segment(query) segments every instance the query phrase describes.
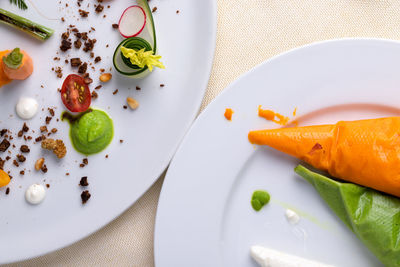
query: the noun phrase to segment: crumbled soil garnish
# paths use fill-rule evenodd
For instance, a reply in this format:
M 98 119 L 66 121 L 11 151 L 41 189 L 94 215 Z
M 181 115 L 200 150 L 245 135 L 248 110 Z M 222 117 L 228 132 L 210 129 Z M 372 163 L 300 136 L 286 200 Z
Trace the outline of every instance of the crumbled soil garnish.
M 123 107 L 123 109 L 127 109 L 128 108 L 125 104 Z
M 179 14 L 181 12 L 178 10 L 176 10 L 176 14 Z
M 6 129 L 2 129 L 0 132 L 0 136 L 2 137 L 6 134 L 8 130 Z
M 97 31 L 96 30 L 94 27 L 91 27 L 92 32 L 93 31 Z
M 141 87 L 137 86 L 136 85 L 136 90 L 141 90 Z
M 40 131 L 43 132 L 47 132 L 48 131 L 47 126 L 40 126 Z
M 102 85 L 99 85 L 94 88 L 97 90 L 98 90 L 102 88 Z
M 86 165 L 82 163 L 78 166 L 81 168 L 85 167 Z
M 119 25 L 117 24 L 112 24 L 112 28 L 117 29 L 119 28 Z
M 10 144 L 10 143 L 7 139 L 3 139 L 3 140 L 0 144 L 0 152 L 4 152 L 9 148 Z
M 67 172 L 65 175 L 68 176 L 71 174 Z
M 65 18 L 63 16 L 61 19 L 62 22 L 65 22 Z
M 41 167 L 41 171 L 44 173 L 47 173 L 48 169 L 46 165 L 47 164 L 43 164 L 42 169 Z
M 62 72 L 62 68 L 60 67 L 56 67 L 54 70 L 54 71 L 57 75 L 58 78 L 62 78 L 63 74 Z
M 25 162 L 26 160 L 25 156 L 21 155 L 22 154 L 17 154 L 17 158 L 19 162 Z
M 97 63 L 101 61 L 101 57 L 99 56 L 97 56 L 94 60 L 95 63 Z
M 98 97 L 98 95 L 96 91 L 92 91 L 91 95 L 92 99 L 97 99 Z
M 120 142 L 121 143 L 123 143 L 125 141 L 121 139 Z
M 5 159 L 4 161 L 1 157 L 0 160 L 0 169 L 3 170 L 4 169 Z
M 74 46 L 76 49 L 80 49 L 82 45 L 82 41 L 79 39 L 74 41 Z
M 86 190 L 82 192 L 81 195 L 82 204 L 84 204 L 90 199 L 91 195 L 88 190 Z
M 90 84 L 94 81 L 89 77 L 85 77 L 84 80 L 84 81 L 86 84 Z
M 65 40 L 67 40 L 69 37 L 69 32 L 68 31 L 63 33 L 62 32 L 61 38 Z
M 58 158 L 62 158 L 66 155 L 67 151 L 65 145 L 63 141 L 58 139 L 57 140 L 51 139 L 46 139 L 41 143 L 41 147 L 44 149 L 47 149 L 53 151 L 53 152 Z
M 87 39 L 88 41 L 88 37 L 87 32 L 82 32 L 81 34 L 81 38 L 86 41 Z
M 95 9 L 96 13 L 101 13 L 103 11 L 104 7 L 104 6 L 100 4 L 98 5 L 97 5 Z
M 20 173 L 20 175 L 25 175 L 25 171 L 23 170 L 21 170 Z
M 53 60 L 55 61 L 59 61 L 61 59 L 58 57 L 54 57 Z
M 78 10 L 81 17 L 88 17 L 88 15 L 90 12 L 80 9 Z
M 24 153 L 29 153 L 30 151 L 29 147 L 26 145 L 22 145 L 21 144 L 20 151 Z
M 56 128 L 52 128 L 51 130 L 51 134 L 52 132 L 53 134 L 57 132 L 58 130 Z
M 8 161 L 12 158 L 10 156 L 6 156 L 5 160 Z
M 14 149 L 16 147 L 14 143 L 12 146 Z
M 79 185 L 82 186 L 88 186 L 89 184 L 87 178 L 87 176 L 85 176 L 81 178 Z
M 27 136 L 27 139 L 30 140 L 32 139 L 32 136 Z
M 165 85 L 164 84 L 160 84 L 160 87 L 164 87 Z
M 29 127 L 25 124 L 27 123 L 24 123 L 22 129 L 23 132 L 28 132 L 29 131 Z
M 88 165 L 88 159 L 86 158 L 85 157 L 82 161 L 83 164 Z
M 11 188 L 7 187 L 5 193 L 7 196 L 10 192 L 10 189 Z
M 50 108 L 48 108 L 48 110 L 51 116 L 54 116 L 55 114 L 54 109 Z
M 105 72 L 105 70 L 106 69 L 102 68 L 100 70 L 101 73 Z
M 20 130 L 17 135 L 18 137 L 22 137 L 23 136 L 23 132 L 24 131 Z
M 118 93 L 118 89 L 116 89 L 113 93 L 113 95 L 116 95 Z
M 15 160 L 13 160 L 13 165 L 16 165 L 14 166 L 19 167 L 19 163 Z
M 87 64 L 86 62 L 82 64 L 81 64 L 78 69 L 78 73 L 82 74 L 86 73 L 87 69 Z
M 65 39 L 62 39 L 61 43 L 60 48 L 61 51 L 65 52 L 70 49 L 71 49 L 72 43 L 69 41 Z
M 46 124 L 49 124 L 52 119 L 52 117 L 46 116 L 45 120 Z
M 94 58 L 94 53 L 92 51 L 90 54 L 91 59 L 92 58 Z
M 79 40 L 82 36 L 80 32 L 76 32 L 74 35 L 75 35 Z
M 152 13 L 156 12 L 158 8 L 157 7 L 153 7 L 152 12 Z
M 106 156 L 105 154 L 105 158 L 108 158 L 109 157 L 108 153 Z
M 71 58 L 70 63 L 72 68 L 73 67 L 79 67 L 82 63 L 80 58 Z
M 46 187 L 49 188 L 50 188 L 50 184 L 46 184 Z
M 83 51 L 85 52 L 92 51 L 94 47 L 94 44 L 98 41 L 95 39 L 88 39 L 84 44 L 84 46 Z

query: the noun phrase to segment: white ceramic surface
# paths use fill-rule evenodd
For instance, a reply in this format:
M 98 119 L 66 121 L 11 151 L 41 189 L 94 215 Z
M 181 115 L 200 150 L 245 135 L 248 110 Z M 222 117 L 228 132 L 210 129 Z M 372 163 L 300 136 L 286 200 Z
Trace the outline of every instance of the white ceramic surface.
M 400 43 L 392 41 L 363 39 L 348 39 L 317 43 L 290 51 L 265 62 L 240 78 L 215 99 L 199 117 L 186 136 L 170 165 L 161 194 L 156 221 L 155 240 L 155 261 L 157 267 L 199 266 L 257 266 L 250 257 L 249 250 L 251 245 L 261 245 L 274 249 L 336 266 L 380 266 L 379 262 L 331 211 L 311 185 L 295 174 L 293 170 L 299 161 L 267 147 L 255 147 L 247 141 L 248 130 L 256 129 L 273 128 L 278 126 L 257 116 L 258 104 L 292 118 L 293 111 L 297 106 L 297 117 L 301 125 L 327 123 L 333 123 L 341 119 L 350 120 L 400 114 L 398 107 L 400 98 Z M 271 202 L 259 212 L 255 212 L 250 205 L 251 194 L 257 189 L 264 189 L 271 193 Z M 286 207 L 295 210 L 301 215 L 300 223 L 294 226 L 288 223 L 285 217 Z M 227 121 L 223 115 L 226 107 L 234 109 L 232 121 Z
M 100 97 L 93 102 L 93 106 L 106 110 L 114 120 L 115 132 L 114 140 L 106 150 L 89 158 L 89 165 L 82 169 L 78 166 L 84 157 L 72 149 L 68 134 L 69 124 L 53 120 L 47 128 L 58 127 L 58 133 L 54 136 L 66 142 L 68 153 L 65 159 L 56 160 L 54 156 L 29 142 L 31 151 L 27 160 L 18 171 L 12 167 L 12 160 L 5 165 L 14 177 L 10 185 L 11 193 L 6 197 L 4 188 L 0 188 L 0 264 L 34 257 L 66 246 L 94 232 L 115 218 L 136 201 L 153 183 L 166 167 L 197 113 L 206 88 L 211 68 L 215 44 L 216 24 L 216 3 L 212 0 L 201 1 L 191 0 L 162 1 L 156 0 L 150 2 L 151 7 L 159 7 L 154 14 L 158 44 L 158 51 L 167 69 L 156 71 L 141 81 L 125 78 L 113 71 L 113 79 L 98 91 Z M 104 1 L 105 8 L 102 14 L 96 15 L 91 1 L 82 1 L 82 8 L 91 12 L 88 19 L 79 19 L 76 1 L 41 1 L 36 0 L 26 1 L 30 8 L 26 11 L 20 11 L 6 0 L 0 2 L 0 7 L 25 15 L 40 23 L 56 29 L 55 35 L 43 43 L 23 33 L 0 24 L 0 51 L 18 46 L 28 51 L 35 62 L 35 73 L 26 81 L 13 83 L 0 89 L 0 129 L 9 128 L 15 134 L 22 128 L 22 122 L 15 114 L 15 105 L 21 96 L 35 97 L 44 109 L 34 119 L 28 122 L 28 126 L 36 131 L 33 137 L 39 136 L 39 128 L 48 114 L 47 106 L 55 106 L 57 118 L 64 109 L 57 88 L 61 87 L 63 79 L 58 79 L 50 69 L 55 66 L 64 66 L 64 77 L 72 71 L 69 66 L 63 64 L 64 56 L 61 62 L 53 61 L 60 44 L 60 36 L 69 24 L 77 25 L 81 31 L 88 31 L 92 25 L 97 30 L 92 34 L 97 40 L 93 53 L 102 57 L 102 61 L 95 65 L 96 71 L 90 76 L 94 79 L 91 89 L 98 85 L 99 68 L 109 69 L 112 65 L 112 53 L 122 39 L 117 30 L 112 29 L 111 24 L 118 22 L 123 10 L 135 1 Z M 32 183 L 50 183 L 44 202 L 37 206 L 28 205 L 24 198 L 25 189 Z M 80 196 L 83 189 L 78 184 L 81 176 L 87 176 L 90 184 L 88 188 L 92 195 L 88 203 L 82 207 Z M 134 111 L 122 109 L 128 95 L 140 101 L 140 108 Z M 35 161 L 43 155 L 46 159 L 48 174 L 36 172 L 33 167 Z M 17 147 L 12 154 L 14 158 L 22 141 L 17 138 L 13 140 Z M 54 20 L 43 18 L 32 5 L 31 1 L 47 17 Z M 27 169 L 25 177 L 18 174 L 23 167 Z M 66 54 L 78 55 L 73 48 Z M 62 16 L 67 19 L 64 24 L 59 20 Z M 117 87 L 119 91 L 117 95 L 112 94 Z M 134 90 L 139 85 L 141 90 Z M 65 8 L 66 2 L 70 5 Z

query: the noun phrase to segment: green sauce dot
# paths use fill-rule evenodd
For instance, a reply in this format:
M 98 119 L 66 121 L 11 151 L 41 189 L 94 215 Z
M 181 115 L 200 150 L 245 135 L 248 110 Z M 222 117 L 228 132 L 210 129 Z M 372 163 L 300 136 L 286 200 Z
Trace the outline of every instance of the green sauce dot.
M 256 190 L 255 192 L 254 190 L 251 200 L 251 204 L 254 210 L 256 211 L 260 211 L 263 207 L 264 206 L 269 203 L 270 199 L 270 196 L 268 192 L 263 190 Z

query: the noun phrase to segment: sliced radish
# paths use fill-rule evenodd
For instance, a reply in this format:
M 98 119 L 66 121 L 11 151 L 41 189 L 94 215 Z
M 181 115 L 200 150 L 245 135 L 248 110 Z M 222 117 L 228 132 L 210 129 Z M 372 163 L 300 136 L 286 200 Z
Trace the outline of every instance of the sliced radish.
M 119 30 L 121 35 L 126 38 L 134 37 L 140 34 L 144 28 L 146 24 L 146 16 L 145 12 L 142 7 L 138 6 L 139 5 L 135 5 L 127 8 L 123 13 L 119 21 Z

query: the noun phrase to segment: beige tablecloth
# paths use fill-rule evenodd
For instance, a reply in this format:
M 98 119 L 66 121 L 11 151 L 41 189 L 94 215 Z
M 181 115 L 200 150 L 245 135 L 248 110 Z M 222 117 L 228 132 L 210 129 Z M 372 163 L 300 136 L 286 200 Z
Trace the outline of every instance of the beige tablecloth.
M 318 41 L 335 38 L 350 37 L 370 37 L 400 39 L 400 0 L 218 0 L 218 27 L 216 53 L 212 72 L 206 95 L 203 102 L 202 109 L 230 83 L 239 76 L 265 60 L 280 53 L 296 47 Z M 101 230 L 89 237 L 71 246 L 48 255 L 10 266 L 153 266 L 153 229 L 157 203 L 163 179 L 159 179 L 147 193 L 134 205 L 120 217 Z

